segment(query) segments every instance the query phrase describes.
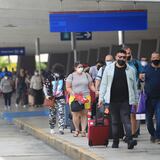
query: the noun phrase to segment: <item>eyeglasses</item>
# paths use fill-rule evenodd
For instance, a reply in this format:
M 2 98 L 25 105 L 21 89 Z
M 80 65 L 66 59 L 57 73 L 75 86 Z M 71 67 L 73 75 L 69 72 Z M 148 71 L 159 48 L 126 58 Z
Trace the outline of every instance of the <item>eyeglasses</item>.
M 126 59 L 126 56 L 118 56 L 119 59 Z

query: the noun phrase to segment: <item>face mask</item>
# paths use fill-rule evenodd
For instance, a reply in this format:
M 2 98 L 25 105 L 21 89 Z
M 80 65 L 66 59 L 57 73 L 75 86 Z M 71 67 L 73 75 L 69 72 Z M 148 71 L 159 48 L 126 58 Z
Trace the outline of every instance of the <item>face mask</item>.
M 82 68 L 77 68 L 77 71 L 78 73 L 82 73 L 84 69 Z
M 125 65 L 125 61 L 123 60 L 118 59 L 120 60 L 117 61 L 118 65 L 123 66 Z
M 97 71 L 98 70 L 102 67 L 98 65 L 97 67 Z
M 38 74 L 38 72 L 33 73 L 37 76 Z
M 131 56 L 127 56 L 127 60 L 130 61 L 131 60 Z
M 3 76 L 5 77 L 3 78 L 7 80 L 9 78 L 7 76 Z
M 152 60 L 152 63 L 156 66 L 160 64 L 160 60 Z
M 107 66 L 113 63 L 111 62 L 113 61 L 107 61 L 105 62 Z
M 141 61 L 141 64 L 144 68 L 148 63 L 146 61 Z

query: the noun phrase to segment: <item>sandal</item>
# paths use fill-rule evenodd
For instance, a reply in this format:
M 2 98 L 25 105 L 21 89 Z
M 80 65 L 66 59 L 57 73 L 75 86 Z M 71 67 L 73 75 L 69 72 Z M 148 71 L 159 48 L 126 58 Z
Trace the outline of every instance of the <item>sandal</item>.
M 81 134 L 82 137 L 86 137 L 86 132 L 84 131 L 82 131 Z
M 78 137 L 79 133 L 79 131 L 75 131 L 73 135 L 74 137 Z

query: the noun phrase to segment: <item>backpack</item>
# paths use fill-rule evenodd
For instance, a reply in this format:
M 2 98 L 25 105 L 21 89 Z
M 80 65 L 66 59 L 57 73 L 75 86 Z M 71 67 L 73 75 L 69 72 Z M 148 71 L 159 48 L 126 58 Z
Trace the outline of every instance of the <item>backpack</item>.
M 53 96 L 58 97 L 64 96 L 64 88 L 65 82 L 64 84 L 64 79 L 60 77 L 60 78 L 53 77 L 55 78 L 51 80 L 52 92 Z

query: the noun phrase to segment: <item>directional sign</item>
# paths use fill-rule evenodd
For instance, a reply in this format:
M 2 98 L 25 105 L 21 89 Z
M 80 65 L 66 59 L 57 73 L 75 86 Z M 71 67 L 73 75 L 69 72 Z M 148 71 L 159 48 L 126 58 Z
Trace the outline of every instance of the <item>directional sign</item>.
M 76 32 L 76 39 L 79 40 L 91 40 L 92 38 L 92 32 Z
M 25 53 L 25 48 L 23 47 L 3 47 L 1 48 L 0 49 L 0 56 L 1 56 L 4 55 L 2 56 L 9 55 L 24 55 Z
M 92 32 L 76 32 L 76 40 L 92 40 Z M 61 32 L 61 40 L 64 41 L 71 40 L 71 33 L 69 32 Z

